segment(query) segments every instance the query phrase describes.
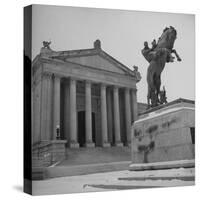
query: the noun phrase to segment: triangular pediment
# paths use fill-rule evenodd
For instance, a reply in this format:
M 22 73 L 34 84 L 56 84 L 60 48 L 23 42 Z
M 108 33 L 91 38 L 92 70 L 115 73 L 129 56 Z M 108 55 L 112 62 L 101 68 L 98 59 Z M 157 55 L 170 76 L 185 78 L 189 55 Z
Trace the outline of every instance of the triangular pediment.
M 118 73 L 122 74 L 126 74 L 127 73 L 126 70 L 123 69 L 118 66 L 111 60 L 109 60 L 100 55 L 96 54 L 98 55 L 90 55 L 78 57 L 72 57 L 66 58 L 66 61 L 68 61 L 85 66 L 87 66 L 101 70 L 103 70 Z

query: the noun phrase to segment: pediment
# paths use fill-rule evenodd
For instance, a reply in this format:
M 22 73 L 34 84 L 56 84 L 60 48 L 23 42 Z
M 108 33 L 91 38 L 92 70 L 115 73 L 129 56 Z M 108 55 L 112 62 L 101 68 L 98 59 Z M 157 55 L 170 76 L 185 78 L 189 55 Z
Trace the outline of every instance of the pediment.
M 87 66 L 101 70 L 103 70 L 116 73 L 123 74 L 127 74 L 127 73 L 126 69 L 124 69 L 111 60 L 109 60 L 100 55 L 86 55 L 88 56 L 72 57 L 66 58 L 66 61 L 68 61 L 85 66 Z

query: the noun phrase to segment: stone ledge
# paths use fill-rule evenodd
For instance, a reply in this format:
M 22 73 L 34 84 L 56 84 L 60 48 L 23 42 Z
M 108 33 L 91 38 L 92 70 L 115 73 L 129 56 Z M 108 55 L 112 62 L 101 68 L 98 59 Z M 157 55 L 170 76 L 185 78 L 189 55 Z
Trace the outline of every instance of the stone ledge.
M 116 142 L 115 145 L 117 147 L 123 147 L 124 146 L 123 143 L 119 142 Z
M 70 148 L 79 148 L 79 143 L 75 142 L 69 142 L 68 145 Z
M 102 145 L 102 147 L 110 147 L 111 146 L 110 143 L 104 142 Z
M 130 163 L 130 161 L 123 161 L 121 162 L 102 163 L 92 164 L 87 164 L 68 166 L 61 166 L 49 167 L 45 169 L 44 177 L 45 179 L 50 178 L 60 177 L 69 176 L 74 176 L 81 175 L 98 173 L 103 172 L 111 172 L 115 171 L 128 170 L 128 167 Z
M 92 147 L 90 148 L 95 147 L 95 144 L 91 142 L 88 143 L 87 144 L 86 142 L 85 147 Z
M 166 169 L 177 168 L 190 168 L 195 167 L 195 160 L 193 159 L 191 160 L 184 160 L 172 161 L 162 162 L 146 163 L 132 164 L 129 166 L 129 170 L 131 171 L 135 171 L 152 170 Z

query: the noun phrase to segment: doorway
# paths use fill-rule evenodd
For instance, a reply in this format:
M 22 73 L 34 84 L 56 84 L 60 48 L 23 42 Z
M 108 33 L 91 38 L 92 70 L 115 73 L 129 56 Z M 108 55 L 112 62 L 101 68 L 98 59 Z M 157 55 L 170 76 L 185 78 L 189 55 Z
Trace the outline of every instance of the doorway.
M 92 112 L 92 139 L 95 145 L 96 145 L 96 132 L 95 119 L 95 114 L 96 113 Z
M 86 134 L 85 119 L 85 111 L 79 111 L 78 114 L 78 139 L 79 145 L 80 147 L 84 147 L 86 142 Z M 96 144 L 96 133 L 95 118 L 95 114 L 96 113 L 92 112 L 92 139 L 95 144 Z
M 80 147 L 84 147 L 86 141 L 85 128 L 85 111 L 79 111 L 78 114 L 78 139 L 79 145 Z

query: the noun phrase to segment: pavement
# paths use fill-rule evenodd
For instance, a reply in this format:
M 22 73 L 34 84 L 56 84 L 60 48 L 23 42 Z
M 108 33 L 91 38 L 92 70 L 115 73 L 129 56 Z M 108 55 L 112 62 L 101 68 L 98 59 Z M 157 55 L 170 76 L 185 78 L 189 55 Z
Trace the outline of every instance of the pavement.
M 71 193 L 90 192 L 106 191 L 113 190 L 136 189 L 162 187 L 185 186 L 190 186 L 195 184 L 195 168 L 178 168 L 176 169 L 155 170 L 135 171 L 123 170 L 119 171 L 111 172 L 98 173 L 83 175 L 63 177 L 37 181 L 33 181 L 32 188 L 33 186 L 33 195 L 61 194 Z

